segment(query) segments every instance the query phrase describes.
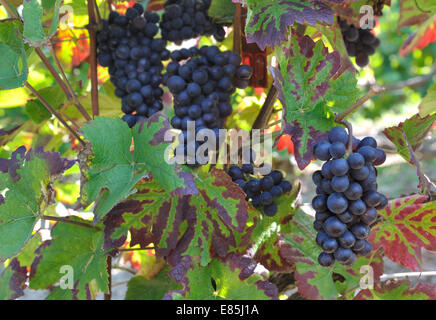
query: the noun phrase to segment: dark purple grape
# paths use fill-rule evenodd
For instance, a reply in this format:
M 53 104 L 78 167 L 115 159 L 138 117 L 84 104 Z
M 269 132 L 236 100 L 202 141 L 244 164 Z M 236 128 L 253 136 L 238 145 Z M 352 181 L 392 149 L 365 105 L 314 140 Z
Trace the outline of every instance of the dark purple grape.
M 350 248 L 355 244 L 356 240 L 355 236 L 350 231 L 346 231 L 342 236 L 338 238 L 338 241 L 341 247 L 346 248 Z
M 335 252 L 338 248 L 338 243 L 336 239 L 331 237 L 330 237 L 326 239 L 325 239 L 322 245 L 322 249 L 327 253 L 331 253 Z
M 348 162 L 349 167 L 352 169 L 358 169 L 362 168 L 365 164 L 365 158 L 359 153 L 354 153 L 350 155 L 347 160 Z
M 346 131 L 343 127 L 337 126 L 335 127 L 334 127 L 329 131 L 328 136 L 329 142 L 333 144 L 333 143 L 338 142 L 342 143 L 342 144 L 346 145 L 348 141 L 348 135 Z
M 369 207 L 375 207 L 380 204 L 381 200 L 381 196 L 378 192 L 370 190 L 370 191 L 364 193 L 362 199 L 366 204 Z
M 345 263 L 350 259 L 352 258 L 353 253 L 351 249 L 347 248 L 343 248 L 339 247 L 337 251 L 334 253 L 334 257 L 340 264 Z
M 355 182 L 352 182 L 344 193 L 345 197 L 349 200 L 356 200 L 360 198 L 362 196 L 363 192 L 362 188 L 360 184 Z
M 335 259 L 333 255 L 325 252 L 321 252 L 319 256 L 318 257 L 318 262 L 321 266 L 325 267 L 329 267 L 333 265 L 335 261 Z
M 334 237 L 339 237 L 345 232 L 347 228 L 345 224 L 340 221 L 337 217 L 330 217 L 324 221 L 324 230 L 329 236 Z
M 346 198 L 344 197 L 342 193 L 335 192 L 330 195 L 327 199 L 327 206 L 330 211 L 336 214 L 338 214 L 342 213 L 346 211 L 348 206 L 348 202 Z M 319 211 L 316 209 L 315 209 L 315 210 Z
M 268 205 L 264 205 L 264 211 L 265 215 L 272 217 L 273 216 L 277 213 L 278 209 L 277 204 L 273 202 L 272 203 Z
M 343 176 L 348 173 L 349 168 L 348 164 L 346 160 L 342 158 L 338 159 L 336 159 L 331 161 L 331 165 L 330 167 L 331 173 L 335 176 Z
M 312 206 L 315 211 L 325 211 L 327 208 L 327 196 L 325 195 L 319 195 L 315 197 L 314 197 L 312 201 Z
M 364 224 L 356 224 L 352 226 L 351 231 L 356 238 L 359 239 L 366 239 L 369 235 L 370 229 L 368 225 Z
M 381 210 L 385 208 L 388 204 L 388 201 L 386 197 L 382 194 L 380 194 L 381 198 L 380 204 L 376 206 L 377 211 L 378 210 Z
M 325 161 L 329 160 L 331 156 L 330 155 L 329 150 L 331 145 L 330 143 L 325 141 L 320 141 L 322 142 L 318 142 L 314 147 L 313 153 L 316 158 L 320 160 Z
M 349 211 L 345 211 L 344 213 L 340 214 L 337 216 L 340 221 L 344 223 L 349 224 L 352 220 L 353 222 L 353 218 L 357 216 L 353 216 Z
M 335 142 L 331 144 L 329 150 L 330 156 L 335 159 L 342 158 L 345 154 L 346 152 L 346 148 L 344 144 L 340 142 Z
M 369 208 L 360 218 L 361 222 L 366 223 L 364 224 L 370 225 L 374 223 L 377 219 L 378 215 L 377 210 L 374 208 Z
M 347 190 L 349 186 L 349 180 L 348 176 L 344 175 L 345 176 L 334 176 L 331 181 L 331 188 L 336 192 L 343 192 Z

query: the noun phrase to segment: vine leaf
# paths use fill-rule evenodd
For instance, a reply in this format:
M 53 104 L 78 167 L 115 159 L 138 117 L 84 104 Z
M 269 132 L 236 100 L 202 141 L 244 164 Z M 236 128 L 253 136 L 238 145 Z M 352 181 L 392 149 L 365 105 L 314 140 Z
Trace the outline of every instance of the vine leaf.
M 39 233 L 35 233 L 31 238 L 17 256 L 10 260 L 8 264 L 5 263 L 5 268 L 0 274 L 0 300 L 16 299 L 24 295 L 24 289 L 28 287 L 26 283 L 27 277 L 27 269 L 30 268 L 34 258 L 34 253 L 41 243 L 41 238 Z
M 284 236 L 284 241 L 281 246 L 280 253 L 284 259 L 287 259 L 288 263 L 295 265 L 295 277 L 300 294 L 309 299 L 334 299 L 346 291 L 359 285 L 362 275 L 360 271 L 361 266 L 369 265 L 373 268 L 374 274 L 374 281 L 378 281 L 383 273 L 383 261 L 381 251 L 374 251 L 373 255 L 368 257 L 358 257 L 352 267 L 345 267 L 336 262 L 332 268 L 325 268 L 319 265 L 317 258 L 321 251 L 315 242 L 316 232 L 313 228 L 313 219 L 302 211 L 298 209 L 292 221 L 292 232 Z M 332 277 L 333 273 L 339 274 L 345 279 L 344 283 L 347 287 L 339 290 Z
M 436 83 L 432 84 L 434 85 L 431 85 L 427 92 L 426 96 L 423 98 L 419 106 L 418 105 L 419 113 L 422 117 L 436 113 Z
M 418 0 L 420 1 L 412 0 L 408 0 L 404 1 L 400 1 L 400 17 L 398 23 L 398 32 L 403 27 L 415 25 L 424 23 L 429 17 L 431 15 L 436 12 L 436 3 L 432 0 Z
M 337 51 L 329 52 L 321 40 L 315 42 L 309 37 L 295 34 L 289 41 L 275 48 L 275 53 L 279 63 L 279 67 L 270 68 L 274 81 L 274 85 L 278 91 L 278 97 L 283 106 L 283 129 L 282 134 L 290 134 L 294 145 L 294 153 L 298 166 L 302 170 L 310 163 L 313 157 L 312 151 L 313 147 L 317 142 L 326 138 L 326 133 L 334 124 L 334 112 L 341 112 L 357 100 L 358 91 L 354 75 L 347 71 L 340 74 L 340 56 Z M 339 87 L 342 95 L 336 95 Z
M 419 180 L 419 184 L 418 186 L 424 194 L 428 194 L 435 186 L 430 180 L 422 171 L 419 162 L 416 158 L 414 153 L 421 145 L 436 119 L 436 112 L 432 115 L 428 115 L 422 118 L 419 114 L 417 114 L 394 127 L 386 128 L 383 132 L 388 139 L 394 144 L 397 149 L 397 152 L 410 164 L 417 169 L 417 173 Z
M 40 46 L 47 42 L 56 32 L 59 22 L 59 13 L 62 2 L 61 0 L 57 0 L 53 1 L 49 4 L 35 0 L 27 0 L 23 2 L 23 9 L 22 14 L 24 22 L 24 29 L 23 34 L 26 40 L 33 46 Z M 52 19 L 47 34 L 44 29 L 43 24 L 43 17 L 49 13 L 52 13 Z
M 436 14 L 434 14 L 424 22 L 419 25 L 418 29 L 409 36 L 401 47 L 399 52 L 400 56 L 405 56 L 409 54 L 413 51 L 417 49 L 421 50 L 431 43 L 436 41 Z
M 0 23 L 0 53 L 2 57 L 0 61 L 0 90 L 5 90 L 12 89 L 24 86 L 24 84 L 27 80 L 28 76 L 28 67 L 26 55 L 24 47 L 24 42 L 20 30 L 22 30 L 22 23 L 17 20 L 2 20 Z
M 175 167 L 165 161 L 165 150 L 170 146 L 170 142 L 165 142 L 164 136 L 169 127 L 168 117 L 160 113 L 156 113 L 145 122 L 140 123 L 130 130 L 125 122 L 118 118 L 114 119 L 98 117 L 84 126 L 83 133 L 86 139 L 91 143 L 94 156 L 90 162 L 89 168 L 86 173 L 87 179 L 82 191 L 82 203 L 87 205 L 96 200 L 94 223 L 100 221 L 116 204 L 135 192 L 134 186 L 148 171 L 152 171 L 154 177 L 168 193 L 172 193 L 176 195 L 185 194 L 195 194 L 197 191 L 190 174 L 185 172 L 177 172 Z M 132 138 L 135 147 L 132 153 L 130 149 Z
M 27 286 L 25 282 L 27 278 L 27 270 L 25 266 L 21 266 L 17 258 L 13 258 L 10 262 L 8 266 L 0 274 L 0 300 L 12 300 L 24 295 L 24 290 Z
M 50 286 L 55 285 L 65 274 L 62 267 L 67 266 L 72 268 L 72 283 L 68 283 L 69 279 L 65 282 L 66 289 L 59 287 L 52 292 L 49 298 L 80 299 L 89 299 L 91 294 L 89 284 L 94 281 L 97 289 L 102 292 L 108 292 L 108 274 L 106 268 L 106 256 L 107 252 L 103 249 L 104 235 L 102 231 L 92 228 L 86 228 L 77 225 L 62 223 L 57 223 L 53 228 L 52 233 L 52 239 L 43 242 L 36 252 L 37 256 L 32 264 L 30 274 L 30 288 L 35 289 L 45 289 Z M 68 217 L 73 221 L 85 221 L 77 217 Z M 72 288 L 67 288 L 70 284 Z
M 243 233 L 248 219 L 248 206 L 245 200 L 245 195 L 224 171 L 213 168 L 209 173 L 199 172 L 195 180 L 198 187 L 199 195 L 173 197 L 153 178 L 141 180 L 136 186 L 137 191 L 115 207 L 107 216 L 104 222 L 106 239 L 105 248 L 122 245 L 126 239 L 128 230 L 131 232 L 131 246 L 138 244 L 143 248 L 152 243 L 156 246 L 156 256 L 170 256 L 168 260 L 171 265 L 176 265 L 184 255 L 198 257 L 203 267 L 210 262 L 212 255 L 225 256 L 229 250 L 237 245 L 235 234 Z
M 222 259 L 214 258 L 207 267 L 200 267 L 194 263 L 191 259 L 185 259 L 179 269 L 179 265 L 170 272 L 170 277 L 184 285 L 183 290 L 178 290 L 175 296 L 170 291 L 165 298 L 207 300 L 217 299 L 236 300 L 246 299 L 251 300 L 263 300 L 278 299 L 278 291 L 275 285 L 263 280 L 261 276 L 253 273 L 257 264 L 251 258 L 234 254 L 230 254 Z M 211 278 L 215 279 L 216 291 L 212 284 Z
M 329 24 L 333 24 L 333 12 L 328 5 L 317 1 L 282 1 L 278 2 L 273 0 L 264 0 L 260 1 L 252 0 L 246 0 L 247 10 L 247 19 L 245 29 L 247 42 L 256 42 L 260 49 L 265 50 L 266 46 L 274 47 L 286 40 L 288 33 L 288 27 L 292 26 L 296 23 L 303 24 L 308 24 L 314 26 L 317 22 L 321 22 Z
M 60 158 L 59 153 L 49 152 L 43 152 L 42 149 L 30 150 L 26 153 L 26 147 L 20 147 L 12 153 L 11 159 L 4 159 L 0 158 L 0 191 L 7 189 L 4 197 L 0 203 L 0 244 L 0 260 L 11 257 L 20 251 L 31 236 L 34 226 L 40 215 L 44 207 L 52 202 L 52 194 L 49 184 L 52 180 L 52 176 L 58 175 L 70 167 L 75 162 Z
M 374 289 L 370 290 L 366 289 L 359 292 L 355 298 L 357 300 L 427 300 L 436 300 L 436 286 L 431 284 L 425 283 L 419 283 L 412 288 L 411 285 L 410 280 L 406 279 L 407 280 L 397 280 L 379 283 L 375 284 Z
M 383 248 L 387 257 L 393 261 L 413 270 L 420 270 L 422 265 L 422 259 L 421 252 L 422 248 L 436 252 L 436 202 L 425 202 L 428 197 L 416 195 L 390 201 L 388 207 L 378 212 L 384 219 L 383 223 L 377 224 L 371 232 L 369 240 L 373 245 L 374 249 Z
M 161 300 L 169 290 L 178 290 L 182 289 L 182 286 L 171 279 L 168 273 L 170 268 L 166 267 L 153 279 L 148 279 L 144 276 L 138 276 L 132 277 L 129 281 L 127 285 L 126 300 Z
M 250 249 L 250 253 L 254 255 L 254 259 L 260 263 L 270 271 L 276 271 L 283 272 L 291 270 L 292 266 L 288 261 L 281 256 L 281 248 L 283 244 L 283 238 L 281 234 L 291 233 L 292 227 L 291 221 L 296 211 L 296 204 L 300 196 L 301 188 L 301 181 L 293 189 L 291 193 L 282 196 L 277 200 L 278 212 L 274 217 L 268 217 L 264 215 L 261 219 L 257 219 L 254 225 L 254 229 L 251 234 L 251 243 L 253 244 Z

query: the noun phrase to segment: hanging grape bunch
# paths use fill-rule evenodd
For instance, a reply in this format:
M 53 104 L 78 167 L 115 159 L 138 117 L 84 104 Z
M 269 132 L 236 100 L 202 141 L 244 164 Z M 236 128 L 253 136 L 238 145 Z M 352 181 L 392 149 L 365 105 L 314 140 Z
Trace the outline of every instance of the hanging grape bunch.
M 239 54 L 231 51 L 221 52 L 217 46 L 204 46 L 200 48 L 194 47 L 187 49 L 176 50 L 171 53 L 171 61 L 167 66 L 167 72 L 164 76 L 164 82 L 168 87 L 174 98 L 173 102 L 175 115 L 171 120 L 172 127 L 182 130 L 184 144 L 175 152 L 186 152 L 188 143 L 195 143 L 195 151 L 202 145 L 196 141 L 187 141 L 188 120 L 195 122 L 195 128 L 196 132 L 206 128 L 214 131 L 217 138 L 219 128 L 223 128 L 227 117 L 232 114 L 231 96 L 235 89 L 247 87 L 252 73 L 251 67 L 247 65 L 241 65 L 241 58 Z M 191 166 L 198 166 L 197 162 Z
M 176 43 L 203 35 L 208 36 L 213 36 L 218 41 L 223 41 L 225 36 L 225 30 L 221 25 L 214 23 L 208 15 L 208 11 L 211 4 L 211 0 L 170 0 L 165 2 L 164 7 L 164 12 L 162 16 L 162 21 L 160 24 L 162 36 L 165 39 Z
M 317 232 L 316 242 L 323 250 L 318 259 L 320 265 L 327 267 L 332 265 L 335 260 L 344 265 L 351 266 L 355 260 L 357 255 L 366 256 L 372 251 L 371 244 L 367 241 L 370 231 L 370 226 L 377 220 L 377 211 L 386 207 L 388 199 L 382 194 L 377 192 L 377 170 L 373 167 L 383 164 L 386 158 L 384 151 L 378 148 L 376 140 L 370 136 L 360 140 L 352 137 L 352 154 L 347 153 L 348 135 L 344 128 L 339 126 L 331 129 L 328 135 L 328 141 L 318 142 L 314 148 L 314 156 L 318 159 L 326 162 L 322 165 L 322 169 L 315 172 L 312 177 L 316 187 L 316 195 L 312 201 L 312 207 L 316 211 L 314 227 Z
M 262 176 L 254 176 L 254 168 L 252 163 L 250 164 L 244 164 L 240 167 L 232 165 L 227 172 L 232 179 L 246 194 L 246 200 L 251 202 L 255 208 L 262 208 L 265 215 L 272 217 L 276 215 L 278 207 L 274 200 L 282 196 L 283 194 L 291 192 L 292 188 L 292 184 L 284 179 L 283 175 L 280 171 L 276 170 L 271 171 L 268 175 Z
M 108 20 L 103 20 L 103 29 L 97 33 L 97 41 L 98 61 L 101 66 L 109 68 L 110 79 L 116 88 L 115 95 L 122 99 L 123 119 L 131 128 L 140 120 L 163 109 L 162 99 L 163 91 L 161 87 L 163 65 L 161 60 L 168 60 L 171 54 L 166 48 L 166 40 L 159 38 L 155 38 L 159 30 L 158 26 L 159 16 L 155 13 L 145 12 L 140 4 L 134 4 L 131 8 L 127 9 L 126 14 L 122 15 L 113 10 L 110 14 Z
M 347 51 L 349 56 L 356 57 L 356 64 L 360 67 L 365 67 L 369 62 L 369 56 L 374 54 L 376 49 L 380 44 L 380 40 L 375 36 L 367 29 L 355 28 L 354 25 L 348 25 L 346 21 L 338 18 L 339 23 Z

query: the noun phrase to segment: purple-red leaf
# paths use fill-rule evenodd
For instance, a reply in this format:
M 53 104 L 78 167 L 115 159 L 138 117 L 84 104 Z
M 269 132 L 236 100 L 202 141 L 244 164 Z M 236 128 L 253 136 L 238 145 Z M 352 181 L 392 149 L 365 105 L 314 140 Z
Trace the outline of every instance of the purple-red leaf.
M 376 225 L 371 232 L 370 240 L 373 245 L 374 249 L 383 248 L 386 255 L 389 259 L 413 270 L 420 270 L 422 265 L 422 258 L 421 254 L 422 248 L 436 252 L 436 202 L 425 202 L 428 197 L 415 195 L 390 201 L 388 207 L 378 212 L 384 219 L 384 221 Z

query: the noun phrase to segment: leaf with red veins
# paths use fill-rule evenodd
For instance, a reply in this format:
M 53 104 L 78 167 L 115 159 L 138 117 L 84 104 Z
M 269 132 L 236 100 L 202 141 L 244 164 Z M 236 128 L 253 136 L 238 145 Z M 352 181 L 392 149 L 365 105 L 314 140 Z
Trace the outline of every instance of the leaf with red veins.
M 285 41 L 287 37 L 289 28 L 296 23 L 303 24 L 308 24 L 314 26 L 317 22 L 329 24 L 333 24 L 333 12 L 328 5 L 319 1 L 284 1 L 264 0 L 260 1 L 248 0 L 246 2 L 248 12 L 245 29 L 247 42 L 255 42 L 263 51 L 268 46 L 273 47 Z
M 422 117 L 418 114 L 415 115 L 396 126 L 386 128 L 383 132 L 388 139 L 394 144 L 397 149 L 397 153 L 401 155 L 406 161 L 417 169 L 417 173 L 419 180 L 419 184 L 418 186 L 424 194 L 428 194 L 431 189 L 435 187 L 428 177 L 422 172 L 420 165 L 414 153 L 421 145 L 431 129 L 433 124 L 436 120 L 436 112 L 435 114 Z
M 354 299 L 357 300 L 436 300 L 436 286 L 432 284 L 424 283 L 418 283 L 416 286 L 412 287 L 411 286 L 410 280 L 393 280 L 385 282 L 376 283 L 372 290 L 366 289 L 359 292 Z
M 432 251 L 436 251 L 436 202 L 425 202 L 428 198 L 424 196 L 415 195 L 390 201 L 388 206 L 378 213 L 384 218 L 383 222 L 376 225 L 371 232 L 369 240 L 373 245 L 374 249 L 383 248 L 386 255 L 389 259 L 415 271 L 421 270 L 422 264 L 422 248 Z
M 237 238 L 244 232 L 248 218 L 248 205 L 245 199 L 245 194 L 231 179 L 225 172 L 214 168 L 208 173 L 198 173 L 195 179 L 199 195 L 177 197 L 168 192 L 153 179 L 142 180 L 134 186 L 137 191 L 109 212 L 104 222 L 105 228 L 105 248 L 109 249 L 125 242 L 129 230 L 131 234 L 131 245 L 140 244 L 141 248 L 153 243 L 156 249 L 156 255 L 160 257 L 168 257 L 168 262 L 173 266 L 177 265 L 186 256 L 198 258 L 202 266 L 207 265 L 214 256 L 222 257 L 227 255 L 230 250 L 239 250 Z
M 316 143 L 327 138 L 326 132 L 334 126 L 335 113 L 343 111 L 357 100 L 358 91 L 356 87 L 355 75 L 348 70 L 341 69 L 340 54 L 336 51 L 330 52 L 320 39 L 315 43 L 310 37 L 293 34 L 290 40 L 274 49 L 278 60 L 278 67 L 270 68 L 274 81 L 274 85 L 278 91 L 278 98 L 283 106 L 283 119 L 282 134 L 290 134 L 294 147 L 294 153 L 299 169 L 304 169 L 313 159 L 313 148 Z M 336 92 L 341 92 L 340 96 Z

